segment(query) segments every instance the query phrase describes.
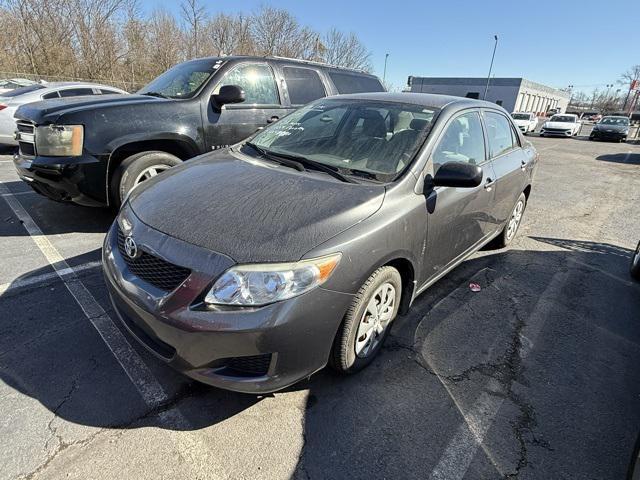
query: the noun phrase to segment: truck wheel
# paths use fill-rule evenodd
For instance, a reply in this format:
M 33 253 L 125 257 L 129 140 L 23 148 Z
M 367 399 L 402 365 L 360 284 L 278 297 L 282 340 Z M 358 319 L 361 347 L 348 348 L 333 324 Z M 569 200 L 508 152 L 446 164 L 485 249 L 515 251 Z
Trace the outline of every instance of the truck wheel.
M 340 373 L 347 374 L 354 373 L 361 370 L 371 363 L 380 350 L 389 332 L 391 324 L 396 317 L 400 303 L 402 284 L 399 272 L 394 267 L 386 266 L 378 269 L 373 273 L 360 289 L 349 308 L 334 340 L 329 362 L 332 368 Z
M 115 207 L 119 207 L 129 192 L 143 182 L 174 166 L 181 164 L 182 160 L 175 156 L 165 152 L 157 151 L 150 151 L 146 152 L 141 152 L 128 157 L 120 163 L 116 169 L 111 180 L 110 186 L 112 203 Z

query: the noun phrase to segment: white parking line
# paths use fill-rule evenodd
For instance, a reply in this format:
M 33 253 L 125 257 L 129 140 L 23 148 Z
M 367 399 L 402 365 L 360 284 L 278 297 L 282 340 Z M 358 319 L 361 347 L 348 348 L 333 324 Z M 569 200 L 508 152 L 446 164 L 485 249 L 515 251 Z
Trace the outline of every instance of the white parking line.
M 492 395 L 484 391 L 467 412 L 463 411 L 445 382 L 433 367 L 429 365 L 459 408 L 465 422 L 461 424 L 456 433 L 441 456 L 439 461 L 429 476 L 429 480 L 448 480 L 463 479 L 479 448 L 485 449 L 483 441 L 504 401 L 504 397 Z M 527 321 L 525 328 L 527 341 L 522 343 L 519 353 L 520 357 L 524 358 L 530 353 L 539 334 L 554 304 L 552 300 L 556 292 L 560 292 L 563 286 L 567 282 L 569 273 L 560 271 L 554 275 L 538 301 Z M 494 390 L 499 391 L 500 387 L 496 381 L 491 379 L 485 390 Z M 490 460 L 498 470 L 501 469 L 495 463 L 490 452 L 486 452 Z M 422 355 L 424 361 L 428 364 L 426 356 Z M 500 470 L 498 474 L 506 474 Z
M 96 261 L 94 262 L 89 262 L 73 267 L 74 268 L 63 269 L 49 273 L 39 275 L 18 280 L 0 285 L 0 295 L 1 295 L 8 291 L 38 284 L 62 277 L 75 274 L 82 271 L 99 267 L 100 267 L 102 262 Z
M 87 318 L 98 332 L 147 405 L 153 409 L 170 400 L 167 394 L 148 368 L 107 314 L 66 261 L 43 233 L 16 197 L 12 195 L 4 184 L 0 183 L 0 194 L 5 194 L 4 199 L 24 226 L 31 237 L 67 288 L 82 310 Z M 162 418 L 187 426 L 188 422 L 177 410 L 162 413 Z

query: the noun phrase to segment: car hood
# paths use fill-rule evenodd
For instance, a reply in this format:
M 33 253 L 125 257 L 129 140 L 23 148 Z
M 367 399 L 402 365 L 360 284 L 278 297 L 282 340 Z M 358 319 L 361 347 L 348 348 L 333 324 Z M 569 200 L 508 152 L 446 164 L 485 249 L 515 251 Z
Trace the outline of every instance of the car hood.
M 575 128 L 576 124 L 577 123 L 565 122 L 546 122 L 544 125 L 545 128 L 567 129 Z
M 615 125 L 601 124 L 597 124 L 593 127 L 599 129 L 597 130 L 607 131 L 620 132 L 625 131 L 630 128 L 629 127 L 628 125 Z
M 86 110 L 94 110 L 138 104 L 165 102 L 172 100 L 164 99 L 142 95 L 135 95 L 116 94 L 112 95 L 102 95 L 73 97 L 45 100 L 26 104 L 19 107 L 15 115 L 16 119 L 28 120 L 33 122 L 38 125 L 48 123 L 55 123 L 56 119 L 65 114 L 80 112 Z
M 322 173 L 296 171 L 287 167 L 272 166 L 229 151 L 223 151 L 205 155 L 170 170 L 138 187 L 130 196 L 129 204 L 133 212 L 143 223 L 168 235 L 231 257 L 240 263 L 297 261 L 311 249 L 370 216 L 381 207 L 386 187 L 379 185 L 342 183 Z

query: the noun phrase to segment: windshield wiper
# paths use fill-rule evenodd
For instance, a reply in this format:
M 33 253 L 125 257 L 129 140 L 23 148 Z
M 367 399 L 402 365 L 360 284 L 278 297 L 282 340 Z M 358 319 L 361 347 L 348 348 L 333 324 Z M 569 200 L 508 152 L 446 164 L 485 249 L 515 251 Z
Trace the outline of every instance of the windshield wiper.
M 280 158 L 276 156 L 271 152 L 251 142 L 247 142 L 243 144 L 252 148 L 256 151 L 262 156 L 276 162 L 288 167 L 293 168 L 299 171 L 305 171 L 304 165 L 302 163 L 285 158 Z
M 306 166 L 326 173 L 346 183 L 358 183 L 344 175 L 339 172 L 337 167 L 333 167 L 310 159 L 306 157 L 292 154 L 270 151 L 265 150 L 268 155 L 276 156 L 294 161 Z
M 145 92 L 140 95 L 143 95 L 155 97 L 169 99 L 170 97 L 159 92 L 151 91 L 149 92 Z

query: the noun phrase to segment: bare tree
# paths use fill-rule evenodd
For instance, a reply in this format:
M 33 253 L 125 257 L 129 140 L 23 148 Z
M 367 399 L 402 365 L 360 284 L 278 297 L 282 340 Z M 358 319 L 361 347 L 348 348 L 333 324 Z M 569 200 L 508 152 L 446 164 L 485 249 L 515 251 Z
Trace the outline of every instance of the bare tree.
M 324 41 L 324 60 L 328 63 L 339 66 L 370 71 L 372 68 L 370 60 L 370 53 L 354 33 L 347 34 L 332 28 L 325 36 Z
M 181 15 L 186 25 L 188 42 L 188 56 L 191 58 L 200 56 L 201 36 L 201 32 L 207 19 L 206 11 L 204 6 L 202 6 L 199 0 L 183 0 L 180 6 Z

